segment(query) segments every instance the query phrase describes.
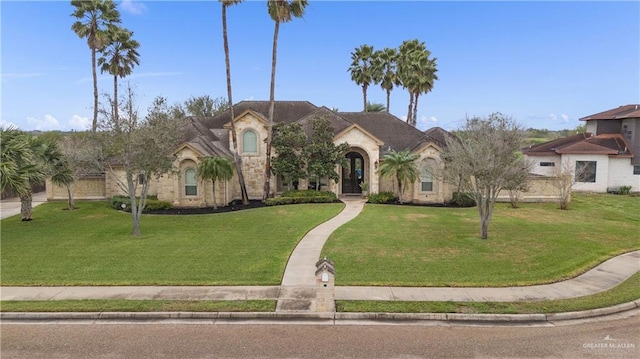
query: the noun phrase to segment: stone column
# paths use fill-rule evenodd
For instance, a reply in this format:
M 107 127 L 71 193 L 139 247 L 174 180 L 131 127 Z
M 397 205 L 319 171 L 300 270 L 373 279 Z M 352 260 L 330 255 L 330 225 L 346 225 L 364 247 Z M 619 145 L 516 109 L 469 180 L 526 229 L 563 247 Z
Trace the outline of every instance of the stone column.
M 333 262 L 325 257 L 316 263 L 316 270 L 315 274 L 316 278 L 316 291 L 315 312 L 335 312 L 335 293 L 334 289 L 335 283 L 335 266 Z

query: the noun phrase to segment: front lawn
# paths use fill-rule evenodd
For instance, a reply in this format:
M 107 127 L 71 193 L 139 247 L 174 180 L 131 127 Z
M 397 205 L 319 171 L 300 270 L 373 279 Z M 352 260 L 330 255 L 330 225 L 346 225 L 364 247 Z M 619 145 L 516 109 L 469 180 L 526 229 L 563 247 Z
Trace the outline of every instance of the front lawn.
M 569 211 L 559 211 L 557 204 L 523 204 L 517 209 L 511 209 L 504 203 L 497 203 L 489 230 L 489 240 L 479 239 L 479 220 L 476 208 L 439 208 L 386 205 L 367 205 L 361 215 L 333 233 L 322 252 L 336 263 L 336 285 L 444 286 L 504 286 L 549 283 L 573 277 L 618 254 L 640 249 L 640 197 L 613 195 L 574 194 Z
M 220 214 L 179 216 L 161 215 L 143 215 L 141 222 L 142 237 L 130 236 L 132 226 L 131 215 L 111 209 L 107 202 L 79 202 L 77 211 L 65 211 L 65 203 L 53 202 L 34 207 L 33 222 L 22 222 L 16 216 L 1 221 L 0 233 L 1 285 L 65 285 L 279 285 L 289 256 L 297 243 L 310 229 L 336 215 L 343 208 L 342 204 L 307 204 L 261 208 Z

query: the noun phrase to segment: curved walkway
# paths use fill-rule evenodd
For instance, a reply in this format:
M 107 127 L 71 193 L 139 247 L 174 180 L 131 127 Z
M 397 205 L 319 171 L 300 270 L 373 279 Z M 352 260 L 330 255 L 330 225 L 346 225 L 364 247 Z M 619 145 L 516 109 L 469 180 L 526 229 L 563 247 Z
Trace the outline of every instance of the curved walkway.
M 286 286 L 311 286 L 315 285 L 315 280 L 316 263 L 319 259 L 324 245 L 332 232 L 344 224 L 356 217 L 362 210 L 366 201 L 359 197 L 351 198 L 347 197 L 342 199 L 346 206 L 340 213 L 328 221 L 321 224 L 309 231 L 298 244 L 292 253 L 286 266 L 281 285 Z

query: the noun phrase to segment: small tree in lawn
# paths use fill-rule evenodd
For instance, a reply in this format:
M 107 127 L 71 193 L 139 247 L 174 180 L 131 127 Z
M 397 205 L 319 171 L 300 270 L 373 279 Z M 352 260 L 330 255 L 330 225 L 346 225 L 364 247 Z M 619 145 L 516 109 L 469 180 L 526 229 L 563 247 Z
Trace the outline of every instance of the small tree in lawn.
M 312 123 L 313 132 L 303 151 L 307 166 L 307 171 L 310 176 L 316 176 L 315 190 L 320 190 L 320 178 L 327 177 L 334 180 L 337 184 L 339 180 L 339 175 L 336 171 L 337 165 L 343 165 L 346 161 L 345 154 L 350 148 L 348 144 L 344 143 L 337 145 L 333 144 L 333 128 L 328 120 L 324 118 L 313 118 Z
M 403 194 L 407 185 L 410 183 L 415 182 L 419 176 L 419 171 L 416 162 L 418 155 L 414 154 L 407 150 L 397 152 L 392 150 L 383 157 L 378 170 L 379 174 L 384 177 L 391 177 L 396 179 L 398 184 L 398 197 L 401 204 L 403 203 Z
M 515 165 L 508 170 L 513 173 L 507 174 L 507 180 L 504 188 L 508 190 L 511 208 L 518 208 L 519 202 L 519 195 L 520 193 L 528 190 L 528 180 L 529 176 L 530 164 L 521 158 L 520 161 L 520 165 Z
M 229 180 L 233 177 L 234 169 L 234 162 L 226 157 L 207 157 L 201 161 L 198 167 L 197 173 L 200 178 L 204 180 L 212 180 L 213 208 L 217 209 L 216 191 L 215 189 L 217 180 L 225 181 Z
M 128 85 L 126 96 L 122 102 L 123 106 L 121 113 L 116 119 L 112 110 L 102 110 L 104 118 L 103 130 L 100 134 L 102 145 L 102 165 L 105 171 L 109 173 L 114 181 L 130 198 L 133 223 L 132 235 L 140 236 L 140 219 L 146 203 L 150 181 L 173 171 L 173 152 L 182 139 L 183 122 L 172 118 L 170 109 L 165 98 L 157 96 L 148 110 L 147 116 L 143 120 L 139 119 L 133 89 Z M 124 170 L 124 178 L 117 175 L 119 169 Z M 113 105 L 113 101 L 106 94 L 109 104 Z M 140 186 L 139 182 L 140 178 L 144 179 Z
M 68 204 L 67 209 L 71 210 L 75 209 L 75 203 L 73 195 L 73 187 L 76 181 L 86 175 L 94 174 L 101 171 L 99 163 L 100 150 L 95 140 L 90 133 L 78 132 L 80 133 L 72 133 L 60 139 L 59 144 L 64 160 L 64 164 L 70 175 L 70 177 L 51 176 L 52 182 L 66 188 L 68 197 Z M 60 166 L 57 170 L 64 170 Z
M 450 182 L 459 184 L 461 189 L 474 197 L 478 208 L 482 239 L 488 239 L 488 227 L 492 214 L 496 199 L 502 189 L 506 188 L 515 177 L 523 172 L 527 173 L 528 169 L 522 166 L 521 160 L 518 154 L 522 146 L 525 131 L 512 120 L 499 113 L 495 113 L 485 119 L 476 117 L 467 119 L 465 125 L 457 134 L 458 138 L 447 138 L 447 147 L 442 155 L 445 165 L 447 178 Z
M 569 162 L 564 162 L 555 170 L 551 177 L 552 181 L 552 184 L 556 190 L 556 196 L 561 210 L 568 210 L 571 199 L 571 195 L 573 187 L 579 180 L 590 174 L 587 167 L 577 167 L 574 169 L 571 168 Z
M 272 157 L 272 170 L 274 174 L 281 176 L 288 185 L 289 190 L 291 183 L 305 177 L 305 170 L 304 172 L 305 163 L 302 152 L 307 140 L 307 138 L 301 126 L 296 123 L 288 124 L 280 123 L 274 126 L 273 139 L 273 147 L 276 152 L 276 156 Z

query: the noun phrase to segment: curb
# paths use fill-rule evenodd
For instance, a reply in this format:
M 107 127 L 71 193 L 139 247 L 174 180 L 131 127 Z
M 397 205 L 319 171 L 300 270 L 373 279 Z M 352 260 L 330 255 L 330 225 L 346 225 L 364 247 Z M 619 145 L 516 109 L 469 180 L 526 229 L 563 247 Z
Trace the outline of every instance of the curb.
M 428 321 L 445 322 L 461 324 L 509 324 L 548 323 L 571 320 L 593 318 L 626 312 L 640 308 L 640 298 L 631 302 L 624 303 L 610 307 L 583 311 L 545 314 L 473 314 L 451 313 L 361 313 L 331 312 L 316 313 L 296 312 L 58 312 L 54 313 L 42 312 L 0 312 L 0 320 L 23 321 L 92 320 L 96 321 L 109 320 L 132 320 L 136 321 L 155 320 L 211 320 L 214 324 L 218 321 L 227 323 L 232 322 L 240 323 L 246 321 L 254 323 L 259 322 L 306 322 L 318 324 L 337 324 L 358 321 L 363 321 L 375 323 L 398 322 L 417 322 Z

